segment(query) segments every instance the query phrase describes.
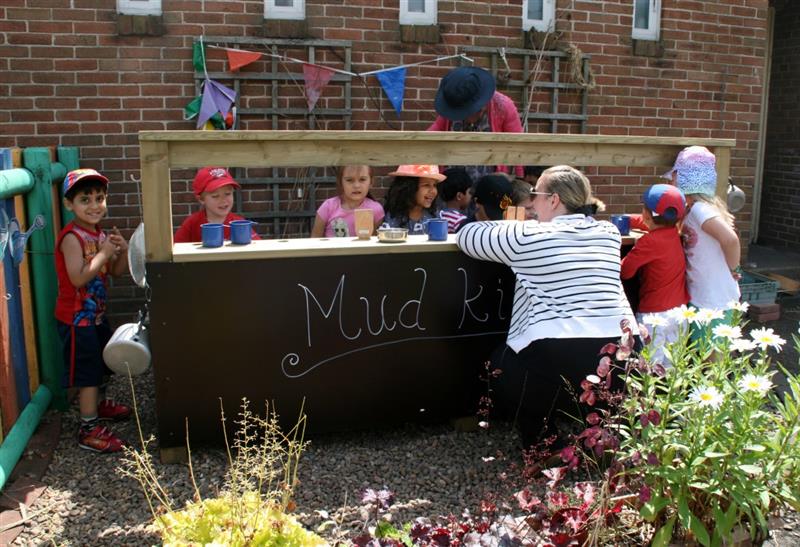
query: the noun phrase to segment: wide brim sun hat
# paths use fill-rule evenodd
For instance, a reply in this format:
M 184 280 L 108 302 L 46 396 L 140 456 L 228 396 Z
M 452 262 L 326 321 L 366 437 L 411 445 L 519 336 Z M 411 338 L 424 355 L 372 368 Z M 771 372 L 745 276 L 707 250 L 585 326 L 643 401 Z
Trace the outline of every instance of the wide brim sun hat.
M 671 180 L 673 173 L 677 173 L 676 185 L 685 195 L 698 194 L 714 196 L 716 192 L 717 180 L 717 173 L 715 167 L 715 155 L 703 146 L 691 146 L 683 149 L 676 158 L 673 168 L 662 176 Z
M 478 111 L 489 102 L 495 92 L 496 86 L 494 77 L 486 70 L 476 67 L 460 67 L 452 70 L 442 78 L 436 94 L 434 104 L 436 112 L 445 118 L 455 121 L 463 120 Z
M 391 176 L 403 176 L 410 177 L 429 178 L 439 182 L 444 181 L 447 177 L 440 173 L 437 165 L 401 165 L 394 171 L 387 174 Z

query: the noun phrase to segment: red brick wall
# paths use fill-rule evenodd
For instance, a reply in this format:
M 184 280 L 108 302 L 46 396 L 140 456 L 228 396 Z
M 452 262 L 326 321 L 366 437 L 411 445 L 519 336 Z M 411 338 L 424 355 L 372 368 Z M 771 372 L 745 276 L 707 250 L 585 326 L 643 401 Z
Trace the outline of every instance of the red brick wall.
M 800 251 L 800 100 L 800 27 L 800 5 L 796 2 L 784 2 L 776 10 L 767 131 L 764 177 L 758 242 Z
M 193 129 L 193 123 L 182 121 L 182 108 L 195 94 L 191 56 L 192 40 L 200 35 L 261 36 L 263 5 L 260 0 L 219 1 L 163 0 L 165 35 L 159 37 L 117 36 L 114 9 L 100 9 L 96 0 L 5 0 L 0 10 L 0 146 L 80 146 L 83 165 L 99 168 L 114 181 L 110 203 L 111 222 L 130 231 L 138 224 L 138 198 L 128 176 L 138 176 L 137 130 Z M 661 57 L 634 56 L 630 34 L 633 3 L 629 0 L 557 0 L 557 24 L 561 45 L 573 44 L 590 55 L 597 86 L 589 92 L 589 132 L 597 134 L 736 138 L 731 175 L 749 196 L 755 168 L 765 48 L 768 0 L 663 0 Z M 360 0 L 336 1 L 306 0 L 308 37 L 352 41 L 354 71 L 364 71 L 452 54 L 458 46 L 526 47 L 521 27 L 521 0 L 467 1 L 439 0 L 440 44 L 411 44 L 399 42 L 398 0 Z M 438 80 L 453 64 L 449 62 L 409 69 L 403 113 L 398 119 L 374 78 L 353 81 L 354 129 L 424 130 L 434 118 L 432 103 Z M 655 169 L 589 169 L 597 192 L 613 212 L 636 212 L 643 185 L 655 182 Z M 176 220 L 188 212 L 192 201 L 184 181 L 175 182 Z M 267 102 L 265 89 L 255 85 L 244 88 L 243 99 Z M 252 190 L 243 196 L 251 209 L 270 197 L 267 191 Z M 750 210 L 737 214 L 743 242 L 749 241 Z M 303 104 L 298 90 L 286 85 L 282 104 Z M 342 101 L 333 85 L 320 102 L 331 107 Z M 221 51 L 211 51 L 209 68 L 224 70 Z M 319 52 L 318 62 L 341 65 L 336 56 Z M 576 95 L 562 92 L 561 103 L 577 107 Z M 134 296 L 124 285 L 114 290 L 120 301 Z M 253 119 L 245 121 L 244 128 L 269 127 Z M 563 123 L 559 131 L 578 132 L 578 125 Z M 302 119 L 285 123 L 285 127 L 306 127 Z M 338 128 L 338 122 L 320 121 L 320 128 Z M 487 57 L 474 56 L 479 66 L 489 67 Z M 510 93 L 519 105 L 522 97 Z M 530 129 L 546 131 L 545 125 Z

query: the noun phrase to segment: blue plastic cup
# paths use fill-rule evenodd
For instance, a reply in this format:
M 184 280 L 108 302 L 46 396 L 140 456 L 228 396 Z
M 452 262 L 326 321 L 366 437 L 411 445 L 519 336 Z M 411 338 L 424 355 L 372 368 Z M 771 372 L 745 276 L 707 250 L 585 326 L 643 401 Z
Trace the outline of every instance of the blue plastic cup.
M 426 222 L 425 229 L 428 235 L 428 239 L 432 241 L 446 241 L 448 234 L 448 227 L 446 219 L 431 219 Z
M 618 229 L 622 236 L 629 235 L 630 231 L 630 217 L 627 215 L 611 215 L 610 220 Z
M 201 225 L 202 246 L 211 248 L 223 246 L 224 234 L 223 225 L 219 223 L 206 223 Z
M 253 222 L 249 220 L 233 220 L 230 224 L 231 243 L 239 245 L 245 245 L 251 243 L 251 235 Z

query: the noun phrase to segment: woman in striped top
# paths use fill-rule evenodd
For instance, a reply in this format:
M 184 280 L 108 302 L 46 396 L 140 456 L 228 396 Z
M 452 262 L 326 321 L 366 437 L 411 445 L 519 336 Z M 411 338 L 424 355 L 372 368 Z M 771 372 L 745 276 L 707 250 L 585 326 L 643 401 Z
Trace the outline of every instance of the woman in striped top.
M 495 378 L 493 388 L 498 409 L 517 423 L 525 446 L 536 441 L 559 409 L 573 415 L 578 406 L 566 384 L 576 393 L 581 380 L 597 368 L 599 351 L 607 342 L 615 342 L 622 336 L 621 321 L 626 319 L 635 326 L 635 320 L 620 281 L 620 255 L 621 237 L 616 227 L 605 221 L 597 221 L 591 216 L 603 204 L 592 196 L 590 183 L 583 173 L 569 166 L 555 166 L 544 171 L 531 192 L 538 221 L 510 222 L 480 222 L 467 225 L 458 233 L 457 242 L 460 249 L 473 258 L 507 264 L 516 275 L 512 316 L 507 341 L 492 354 L 492 367 L 504 372 Z

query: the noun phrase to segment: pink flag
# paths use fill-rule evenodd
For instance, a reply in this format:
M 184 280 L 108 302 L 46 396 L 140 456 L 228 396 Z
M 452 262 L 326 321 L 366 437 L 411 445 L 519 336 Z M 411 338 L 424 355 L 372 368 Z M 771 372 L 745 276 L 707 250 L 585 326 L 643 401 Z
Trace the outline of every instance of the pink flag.
M 305 84 L 305 94 L 309 111 L 313 110 L 322 92 L 322 90 L 328 83 L 334 75 L 334 71 L 323 67 L 303 63 L 303 69 Z
M 229 64 L 229 68 L 231 72 L 237 71 L 238 69 L 251 63 L 261 58 L 262 54 L 259 52 L 255 52 L 236 49 L 226 49 Z

